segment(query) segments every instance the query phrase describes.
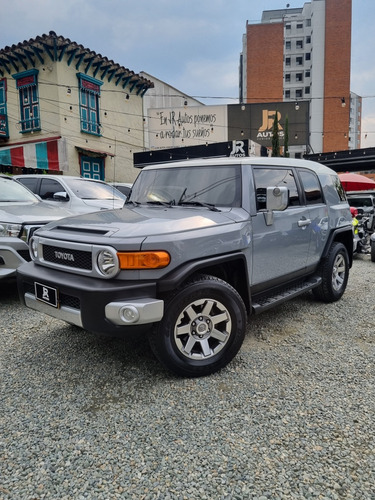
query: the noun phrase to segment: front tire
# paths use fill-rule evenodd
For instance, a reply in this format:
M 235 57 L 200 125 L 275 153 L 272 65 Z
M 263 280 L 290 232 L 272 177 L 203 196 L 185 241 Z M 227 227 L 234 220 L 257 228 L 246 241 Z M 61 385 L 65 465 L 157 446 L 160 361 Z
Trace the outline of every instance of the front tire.
M 226 282 L 216 277 L 205 275 L 199 275 L 186 283 L 165 301 L 165 315 L 154 332 L 150 336 L 150 345 L 157 358 L 167 368 L 179 376 L 192 377 L 206 376 L 219 370 L 228 364 L 235 356 L 243 343 L 246 327 L 246 308 L 238 292 Z
M 327 303 L 334 302 L 340 299 L 345 291 L 347 285 L 349 274 L 349 259 L 347 250 L 345 246 L 338 242 L 334 242 L 331 247 L 328 254 L 321 263 L 319 273 L 322 279 L 322 282 L 319 287 L 313 289 L 313 293 L 315 297 Z

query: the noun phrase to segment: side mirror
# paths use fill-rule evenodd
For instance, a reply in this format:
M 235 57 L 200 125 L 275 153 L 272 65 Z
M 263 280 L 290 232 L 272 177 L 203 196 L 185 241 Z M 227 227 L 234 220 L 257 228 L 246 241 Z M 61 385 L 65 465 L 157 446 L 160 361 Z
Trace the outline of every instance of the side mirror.
M 265 215 L 266 225 L 272 225 L 273 221 L 273 211 L 281 211 L 285 210 L 288 206 L 289 192 L 287 187 L 281 186 L 283 187 L 267 187 L 266 192 L 266 210 L 264 213 Z
M 69 201 L 69 194 L 64 191 L 62 192 L 57 192 L 53 194 L 53 199 L 57 201 L 65 201 L 65 202 Z

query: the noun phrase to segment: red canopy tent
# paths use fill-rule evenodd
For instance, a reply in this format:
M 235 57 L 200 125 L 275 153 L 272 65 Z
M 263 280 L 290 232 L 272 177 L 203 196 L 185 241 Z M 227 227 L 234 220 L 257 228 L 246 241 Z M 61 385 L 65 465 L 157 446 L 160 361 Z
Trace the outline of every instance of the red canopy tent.
M 353 173 L 343 173 L 338 175 L 345 191 L 357 191 L 375 189 L 375 181 L 365 176 Z

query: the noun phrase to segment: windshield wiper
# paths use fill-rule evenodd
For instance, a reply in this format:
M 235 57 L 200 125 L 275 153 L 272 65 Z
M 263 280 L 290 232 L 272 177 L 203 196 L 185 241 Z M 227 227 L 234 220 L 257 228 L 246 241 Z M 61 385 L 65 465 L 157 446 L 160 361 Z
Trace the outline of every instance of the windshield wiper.
M 183 201 L 178 204 L 181 206 L 188 205 L 195 206 L 199 206 L 207 208 L 212 211 L 220 212 L 220 211 L 214 204 L 202 202 L 200 201 Z
M 136 206 L 142 205 L 141 204 L 141 203 L 137 201 L 129 200 L 128 199 L 126 200 L 125 201 L 124 205 L 132 204 Z
M 147 201 L 147 204 L 155 205 L 159 205 L 169 207 L 171 207 L 175 205 L 175 200 L 172 200 L 168 202 L 165 202 L 157 200 L 152 200 L 154 201 Z

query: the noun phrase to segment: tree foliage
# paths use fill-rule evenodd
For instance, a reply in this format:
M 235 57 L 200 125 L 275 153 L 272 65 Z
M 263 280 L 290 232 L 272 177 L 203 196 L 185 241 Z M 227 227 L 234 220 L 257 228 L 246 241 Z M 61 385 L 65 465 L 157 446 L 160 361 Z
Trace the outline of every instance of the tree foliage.
M 276 109 L 274 120 L 272 131 L 272 157 L 279 157 L 280 155 L 280 150 L 279 133 L 278 112 Z

